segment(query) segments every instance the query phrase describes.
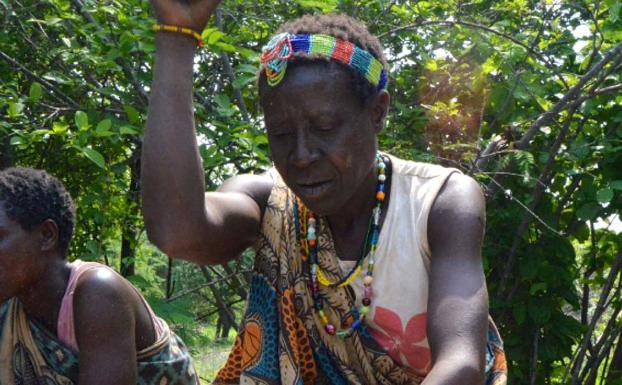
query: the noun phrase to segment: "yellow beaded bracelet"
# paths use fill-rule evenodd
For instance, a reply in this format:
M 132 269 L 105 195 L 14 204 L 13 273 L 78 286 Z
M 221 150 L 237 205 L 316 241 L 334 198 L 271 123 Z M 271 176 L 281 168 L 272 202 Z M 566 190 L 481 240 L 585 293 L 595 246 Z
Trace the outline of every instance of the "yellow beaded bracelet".
M 153 25 L 154 32 L 162 31 L 180 33 L 190 36 L 196 39 L 199 47 L 203 47 L 203 41 L 201 35 L 195 31 L 190 28 L 178 26 L 162 24 L 157 24 Z

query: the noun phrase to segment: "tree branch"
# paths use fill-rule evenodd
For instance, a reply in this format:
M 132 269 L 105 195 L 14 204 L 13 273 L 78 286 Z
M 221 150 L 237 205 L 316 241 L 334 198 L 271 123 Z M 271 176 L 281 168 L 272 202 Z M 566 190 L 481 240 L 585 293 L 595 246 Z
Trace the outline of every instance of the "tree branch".
M 545 188 L 541 186 L 546 186 L 559 149 L 569 131 L 570 126 L 577 106 L 573 106 L 565 122 L 549 152 L 549 157 L 538 179 L 540 183 L 536 185 L 530 199 L 529 210 L 533 212 L 540 200 Z M 525 213 L 517 230 L 509 253 L 506 259 L 506 263 L 504 271 L 499 283 L 499 287 L 497 293 L 497 298 L 500 299 L 503 297 L 506 285 L 514 266 L 518 248 L 522 240 L 522 236 L 527 229 L 530 221 L 530 215 Z M 587 120 L 585 117 L 580 124 L 581 128 Z
M 114 60 L 122 69 L 128 79 L 138 94 L 139 101 L 143 107 L 147 107 L 149 98 L 147 93 L 138 79 L 137 75 L 131 67 L 122 57 L 119 57 Z M 88 11 L 84 10 L 84 5 L 81 0 L 71 0 L 71 2 L 77 10 L 88 22 L 92 24 L 97 31 L 101 32 L 103 29 Z M 102 34 L 101 39 L 105 42 L 109 43 L 109 39 L 106 36 Z
M 550 123 L 553 119 L 556 116 L 574 99 L 575 99 L 581 90 L 589 80 L 596 76 L 603 67 L 614 59 L 622 52 L 622 42 L 621 42 L 596 64 L 580 79 L 578 83 L 569 90 L 554 106 L 544 113 L 539 116 L 534 123 L 530 126 L 521 139 L 514 143 L 515 148 L 521 149 L 525 149 L 540 128 Z
M 50 82 L 43 78 L 35 74 L 31 71 L 24 65 L 20 63 L 15 59 L 10 56 L 4 52 L 0 50 L 0 57 L 7 62 L 18 69 L 28 77 L 33 80 L 37 81 L 47 89 L 51 91 L 56 97 L 60 101 L 67 103 L 74 109 L 79 109 L 80 105 L 67 95 L 61 91 Z

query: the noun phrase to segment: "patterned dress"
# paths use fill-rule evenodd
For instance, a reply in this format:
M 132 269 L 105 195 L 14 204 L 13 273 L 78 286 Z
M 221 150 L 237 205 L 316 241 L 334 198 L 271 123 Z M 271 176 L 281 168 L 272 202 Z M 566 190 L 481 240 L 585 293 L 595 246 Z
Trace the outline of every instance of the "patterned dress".
M 296 198 L 277 173 L 273 171 L 274 185 L 263 218 L 260 236 L 256 246 L 256 258 L 246 312 L 237 337 L 227 362 L 219 372 L 213 383 L 217 385 L 232 384 L 300 385 L 305 384 L 372 384 L 395 385 L 420 384 L 422 377 L 396 363 L 373 337 L 368 327 L 358 328 L 351 337 L 343 339 L 326 334 L 314 309 L 309 282 L 308 264 L 303 263 L 293 215 L 293 206 Z M 321 286 L 320 292 L 327 304 L 323 309 L 336 328 L 346 328 L 355 318 L 355 293 L 350 286 L 332 289 Z M 496 328 L 490 326 L 487 358 L 487 384 L 504 385 L 506 378 L 505 358 Z M 322 268 L 338 276 L 341 272 L 328 226 L 319 218 L 318 259 Z

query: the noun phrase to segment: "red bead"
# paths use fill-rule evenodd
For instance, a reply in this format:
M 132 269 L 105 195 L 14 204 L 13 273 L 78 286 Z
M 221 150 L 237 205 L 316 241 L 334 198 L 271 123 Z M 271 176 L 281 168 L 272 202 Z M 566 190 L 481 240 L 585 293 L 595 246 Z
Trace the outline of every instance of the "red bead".
M 306 242 L 308 242 L 309 246 L 314 247 L 316 244 L 316 240 L 314 239 L 310 239 Z
M 369 306 L 371 303 L 371 299 L 369 298 L 363 298 L 362 302 L 364 306 Z
M 330 335 L 335 335 L 336 331 L 335 327 L 331 324 L 326 324 L 325 327 L 325 331 Z
M 311 286 L 311 287 L 313 294 L 315 294 L 319 293 L 319 285 L 317 281 L 312 281 Z

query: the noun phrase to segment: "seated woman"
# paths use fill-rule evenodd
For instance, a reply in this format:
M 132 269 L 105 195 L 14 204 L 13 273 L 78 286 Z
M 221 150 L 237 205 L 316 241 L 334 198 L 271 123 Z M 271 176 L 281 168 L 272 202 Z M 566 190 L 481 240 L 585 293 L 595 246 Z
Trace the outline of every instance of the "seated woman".
M 196 45 L 192 33 L 177 26 L 200 32 L 219 1 L 211 0 L 186 1 L 152 0 L 161 30 L 156 37 L 156 59 L 151 101 L 143 148 L 143 184 L 144 212 L 149 238 L 167 254 L 204 264 L 222 263 L 238 256 L 246 247 L 255 246 L 256 259 L 246 313 L 229 359 L 214 381 L 218 384 L 406 384 L 446 385 L 505 384 L 506 374 L 504 355 L 495 326 L 489 322 L 487 293 L 480 254 L 485 220 L 484 198 L 477 182 L 454 169 L 402 160 L 378 151 L 377 136 L 383 127 L 389 104 L 387 63 L 378 40 L 359 22 L 342 15 L 307 16 L 284 24 L 262 52 L 259 92 L 274 169 L 262 175 L 241 175 L 226 181 L 216 192 L 204 193 L 204 175 L 193 126 L 192 97 L 193 58 Z
M 106 266 L 90 262 L 67 262 L 66 257 L 75 222 L 75 211 L 71 197 L 59 180 L 40 170 L 25 168 L 14 168 L 0 171 L 0 385 L 22 385 L 46 384 L 55 385 L 88 384 L 125 385 L 144 384 L 163 385 L 168 384 L 199 385 L 189 354 L 181 341 L 172 333 L 164 321 L 157 318 L 145 300 L 131 284 Z

